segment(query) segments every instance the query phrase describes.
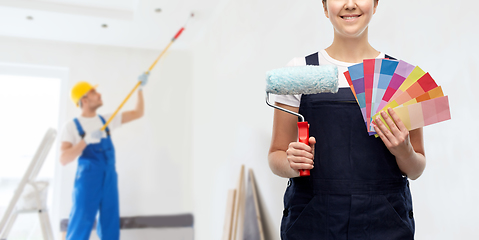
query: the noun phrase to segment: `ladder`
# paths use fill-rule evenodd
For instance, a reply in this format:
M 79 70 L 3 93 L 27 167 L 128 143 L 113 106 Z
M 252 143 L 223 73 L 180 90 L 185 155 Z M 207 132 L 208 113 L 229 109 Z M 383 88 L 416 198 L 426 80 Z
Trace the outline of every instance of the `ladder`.
M 33 158 L 13 196 L 0 222 L 0 240 L 6 240 L 14 224 L 17 217 L 20 213 L 26 213 L 37 212 L 39 215 L 40 223 L 44 240 L 54 240 L 51 224 L 46 206 L 46 197 L 48 186 L 48 182 L 42 181 L 35 181 L 36 178 L 54 142 L 57 133 L 55 129 L 50 128 L 47 131 Z

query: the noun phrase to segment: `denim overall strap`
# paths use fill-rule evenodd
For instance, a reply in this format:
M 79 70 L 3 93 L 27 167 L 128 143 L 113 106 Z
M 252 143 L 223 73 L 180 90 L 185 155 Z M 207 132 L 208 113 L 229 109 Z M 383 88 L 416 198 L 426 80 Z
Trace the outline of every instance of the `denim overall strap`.
M 110 136 L 110 131 L 108 125 L 105 129 L 106 132 L 108 137 Z M 101 120 L 103 124 L 106 124 L 106 122 L 104 118 L 100 115 L 98 115 Z
M 85 135 L 85 133 L 80 123 L 79 122 L 78 118 L 74 118 L 74 122 L 78 131 L 80 136 L 83 138 Z

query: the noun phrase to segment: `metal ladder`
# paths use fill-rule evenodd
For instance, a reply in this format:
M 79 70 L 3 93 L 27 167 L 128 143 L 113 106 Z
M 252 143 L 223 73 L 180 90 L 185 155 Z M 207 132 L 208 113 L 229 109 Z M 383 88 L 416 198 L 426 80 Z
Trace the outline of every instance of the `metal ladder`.
M 35 180 L 53 144 L 57 134 L 56 129 L 48 129 L 31 162 L 12 198 L 0 222 L 0 240 L 6 240 L 14 224 L 17 217 L 20 213 L 25 213 L 38 212 L 43 236 L 44 240 L 54 240 L 51 224 L 46 206 L 46 197 L 42 199 L 41 195 L 46 193 L 48 186 L 48 182 L 36 181 Z M 35 206 L 31 206 L 23 209 L 17 205 L 27 185 L 31 186 L 33 189 L 33 193 L 35 200 Z

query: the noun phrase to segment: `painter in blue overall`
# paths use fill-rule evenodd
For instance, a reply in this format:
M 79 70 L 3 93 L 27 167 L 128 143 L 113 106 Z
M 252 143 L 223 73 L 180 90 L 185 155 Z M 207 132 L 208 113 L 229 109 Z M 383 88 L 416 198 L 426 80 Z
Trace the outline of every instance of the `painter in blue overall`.
M 284 209 L 281 227 L 281 239 L 413 239 L 414 233 L 414 223 L 411 196 L 408 180 L 401 172 L 394 157 L 384 145 L 381 139 L 369 136 L 366 129 L 361 112 L 353 94 L 349 88 L 340 88 L 338 94 L 324 93 L 302 96 L 299 111 L 310 124 L 310 135 L 316 137 L 315 164 L 309 177 L 291 178 L 284 197 Z M 319 55 L 316 53 L 305 58 L 306 65 L 318 65 Z
M 120 224 L 118 178 L 115 166 L 115 151 L 111 137 L 111 130 L 123 124 L 139 118 L 144 114 L 143 92 L 140 87 L 138 94 L 138 99 L 136 108 L 130 111 L 126 111 L 114 117 L 104 132 L 100 130 L 111 115 L 98 115 L 96 111 L 102 104 L 101 95 L 96 91 L 96 87 L 86 82 L 79 82 L 73 88 L 71 94 L 73 100 L 82 111 L 81 116 L 66 124 L 62 136 L 61 157 L 60 161 L 64 165 L 74 161 L 78 156 L 78 166 L 74 182 L 73 205 L 69 217 L 69 221 L 66 239 L 71 240 L 88 240 L 96 222 L 97 235 L 103 240 L 120 240 Z M 140 76 L 141 86 L 145 85 L 148 75 L 144 74 Z

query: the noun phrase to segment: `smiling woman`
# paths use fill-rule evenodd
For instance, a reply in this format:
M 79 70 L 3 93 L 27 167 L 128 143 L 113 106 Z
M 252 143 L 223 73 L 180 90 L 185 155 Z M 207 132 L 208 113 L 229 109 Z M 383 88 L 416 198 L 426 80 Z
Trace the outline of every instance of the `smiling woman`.
M 299 113 L 305 117 L 311 125 L 309 144 L 297 142 L 297 117 L 275 110 L 271 145 L 269 152 L 269 163 L 273 172 L 281 177 L 290 178 L 284 197 L 284 208 L 281 226 L 281 239 L 413 239 L 415 228 L 411 196 L 408 179 L 417 179 L 425 169 L 425 158 L 421 128 L 408 132 L 393 111 L 389 112 L 395 121 L 388 122 L 391 131 L 374 127 L 380 138 L 371 137 L 366 134 L 362 116 L 351 90 L 343 74 L 348 67 L 365 59 L 378 58 L 393 58 L 378 51 L 369 44 L 368 31 L 369 24 L 378 6 L 378 0 L 323 0 L 324 14 L 330 21 L 334 29 L 333 43 L 325 49 L 304 57 L 295 58 L 287 65 L 291 66 L 312 65 L 334 65 L 338 67 L 340 88 L 337 94 L 281 95 L 276 96 L 276 104 L 291 111 Z M 309 169 L 311 173 L 309 177 L 299 177 L 299 169 Z

